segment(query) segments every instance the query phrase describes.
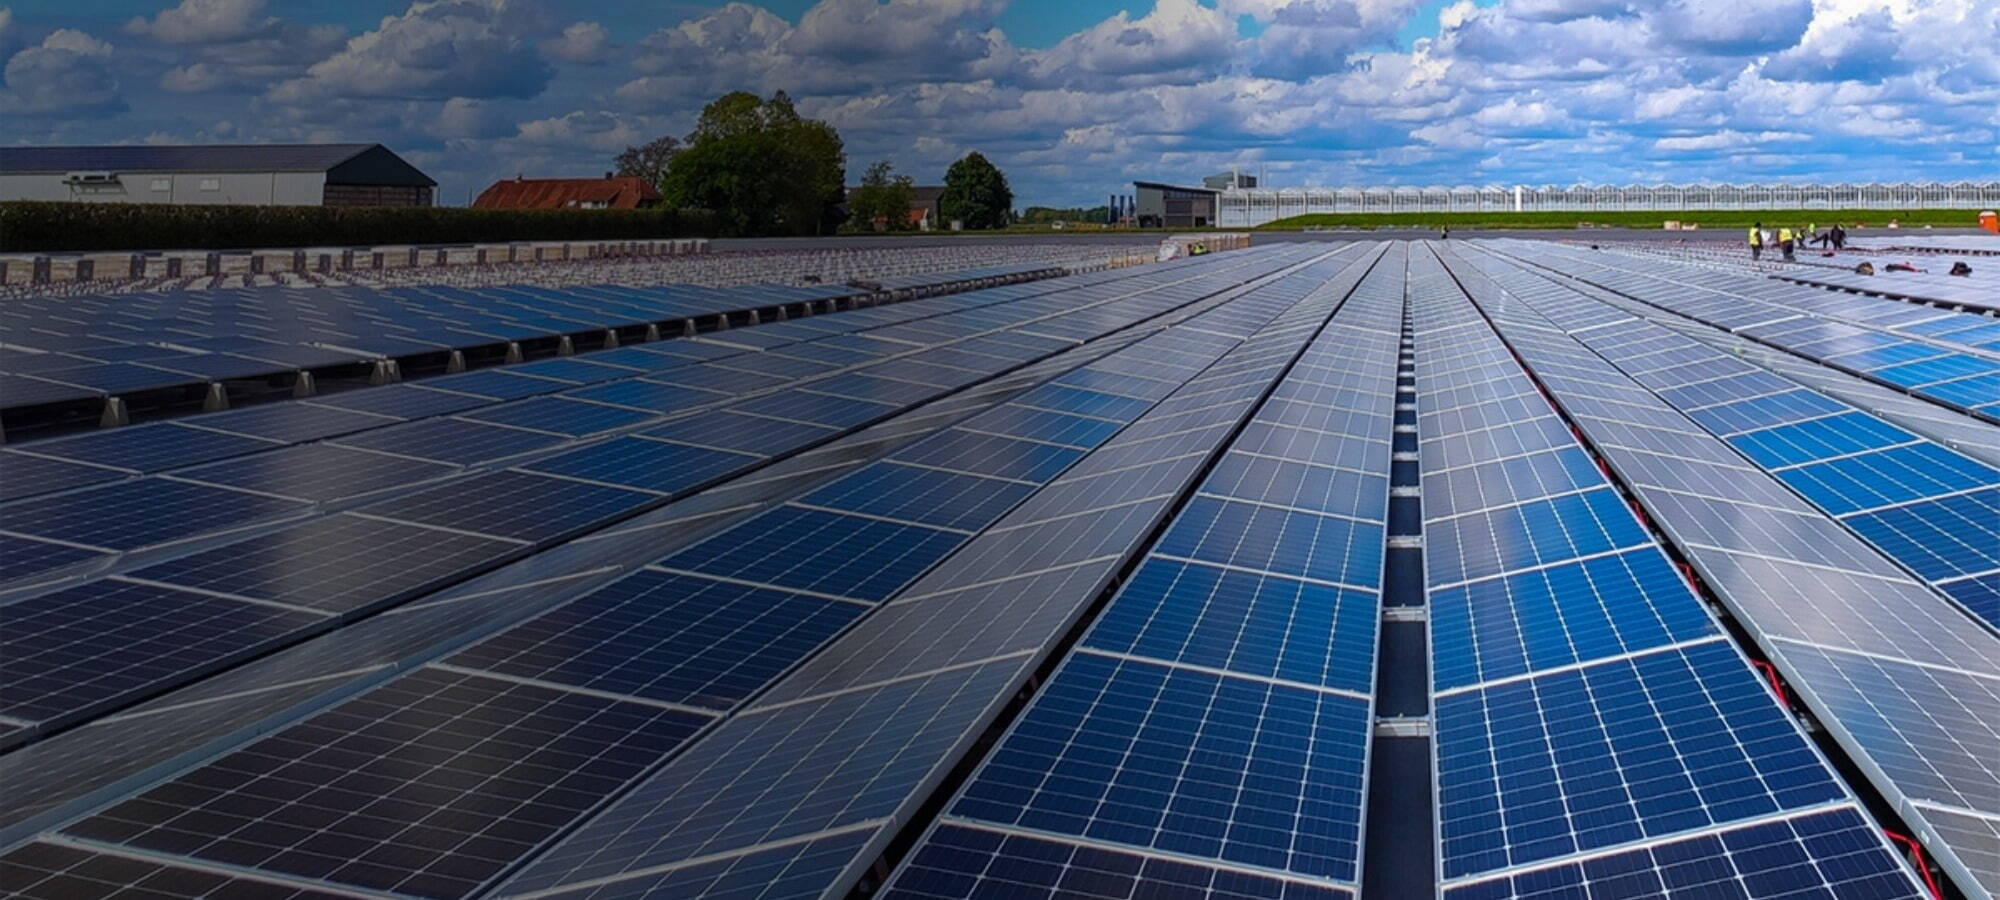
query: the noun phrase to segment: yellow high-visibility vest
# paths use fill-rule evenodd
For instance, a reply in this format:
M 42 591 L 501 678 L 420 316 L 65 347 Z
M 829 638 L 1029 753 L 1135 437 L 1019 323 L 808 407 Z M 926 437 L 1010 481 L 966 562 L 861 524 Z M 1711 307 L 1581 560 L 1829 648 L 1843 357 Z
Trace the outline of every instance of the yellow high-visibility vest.
M 1787 228 L 1780 228 L 1778 235 L 1778 239 L 1781 243 L 1793 241 L 1793 237 L 1791 229 Z
M 1761 230 L 1757 228 L 1750 228 L 1748 231 L 1748 241 L 1751 246 L 1761 246 L 1762 242 L 1762 237 Z

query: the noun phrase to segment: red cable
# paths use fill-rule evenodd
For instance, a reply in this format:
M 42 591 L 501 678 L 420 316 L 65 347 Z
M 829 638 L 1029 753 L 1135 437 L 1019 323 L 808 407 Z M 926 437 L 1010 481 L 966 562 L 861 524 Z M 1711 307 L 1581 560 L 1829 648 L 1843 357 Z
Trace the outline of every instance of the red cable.
M 1921 845 L 1911 837 L 1899 833 L 1892 830 L 1884 829 L 1885 835 L 1894 842 L 1907 846 L 1914 862 L 1920 873 L 1930 894 L 1934 900 L 1942 900 L 1941 890 L 1931 874 Z
M 1770 662 L 1762 660 L 1752 660 L 1752 664 L 1767 676 L 1772 690 L 1779 700 L 1789 709 L 1791 705 L 1778 672 Z

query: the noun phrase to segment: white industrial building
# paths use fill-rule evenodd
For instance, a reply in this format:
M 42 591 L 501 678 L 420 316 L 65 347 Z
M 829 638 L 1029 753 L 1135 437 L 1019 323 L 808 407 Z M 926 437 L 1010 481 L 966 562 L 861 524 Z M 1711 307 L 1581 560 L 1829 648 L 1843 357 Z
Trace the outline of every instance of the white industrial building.
M 0 147 L 0 201 L 26 200 L 63 202 L 341 206 L 430 206 L 434 200 L 436 182 L 379 143 L 291 145 L 85 146 Z
M 1840 184 L 1557 186 L 1410 186 L 1266 188 L 1231 188 L 1218 192 L 1215 224 L 1224 227 L 1248 227 L 1298 215 L 1321 213 L 1491 212 L 1810 209 L 1985 209 L 2000 206 L 2000 181 L 1948 183 Z

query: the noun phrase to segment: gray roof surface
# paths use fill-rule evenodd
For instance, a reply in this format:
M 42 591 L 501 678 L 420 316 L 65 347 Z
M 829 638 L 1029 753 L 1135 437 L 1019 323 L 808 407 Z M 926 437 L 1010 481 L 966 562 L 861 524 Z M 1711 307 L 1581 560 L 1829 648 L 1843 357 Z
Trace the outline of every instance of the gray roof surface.
M 259 172 L 324 172 L 379 145 L 368 143 L 335 144 L 191 145 L 163 146 L 135 145 L 101 146 L 22 146 L 0 147 L 0 173 L 20 173 L 90 171 L 134 172 L 163 171 Z

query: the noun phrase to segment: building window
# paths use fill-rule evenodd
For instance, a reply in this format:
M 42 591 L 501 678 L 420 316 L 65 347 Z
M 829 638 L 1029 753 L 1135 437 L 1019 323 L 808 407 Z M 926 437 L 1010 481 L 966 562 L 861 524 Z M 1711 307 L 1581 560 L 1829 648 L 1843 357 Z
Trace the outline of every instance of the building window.
M 221 186 L 219 178 L 205 178 L 200 181 L 199 187 L 201 191 L 219 191 Z
M 152 191 L 159 192 L 169 191 L 171 188 L 171 180 L 166 178 L 157 178 L 151 180 L 150 186 Z

